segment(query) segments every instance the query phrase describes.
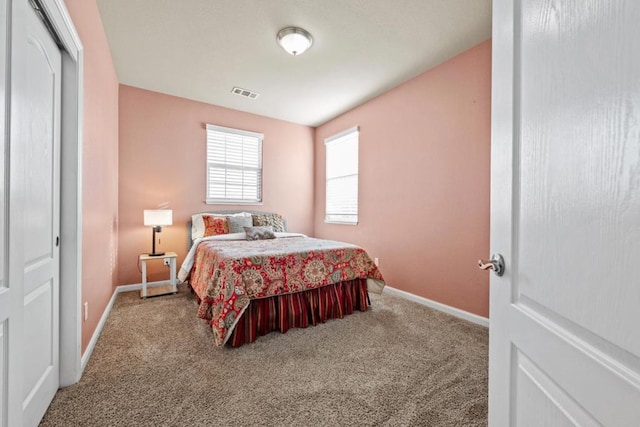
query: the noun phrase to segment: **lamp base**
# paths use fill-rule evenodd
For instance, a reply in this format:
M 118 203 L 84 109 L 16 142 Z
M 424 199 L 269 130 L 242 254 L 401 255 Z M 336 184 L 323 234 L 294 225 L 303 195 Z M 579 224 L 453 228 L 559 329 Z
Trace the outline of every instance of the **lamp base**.
M 165 255 L 165 252 L 162 252 L 158 253 L 149 253 L 148 256 L 154 257 L 158 256 L 162 256 Z

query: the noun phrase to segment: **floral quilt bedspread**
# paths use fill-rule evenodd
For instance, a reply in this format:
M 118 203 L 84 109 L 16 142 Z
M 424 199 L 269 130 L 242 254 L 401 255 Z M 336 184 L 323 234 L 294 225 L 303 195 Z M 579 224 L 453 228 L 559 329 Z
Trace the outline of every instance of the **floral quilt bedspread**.
M 292 237 L 253 241 L 202 241 L 197 248 L 189 282 L 201 300 L 198 316 L 210 321 L 217 345 L 223 345 L 229 337 L 239 319 L 249 304 L 250 300 L 298 292 L 357 278 L 371 278 L 383 282 L 382 275 L 363 248 L 346 243 L 305 237 Z

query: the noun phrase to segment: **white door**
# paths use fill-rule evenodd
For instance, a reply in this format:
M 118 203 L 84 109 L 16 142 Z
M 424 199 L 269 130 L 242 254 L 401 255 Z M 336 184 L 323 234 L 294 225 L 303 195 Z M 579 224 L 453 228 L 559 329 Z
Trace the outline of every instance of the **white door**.
M 16 149 L 20 151 L 21 156 L 17 163 L 12 165 L 22 183 L 22 232 L 20 237 L 23 245 L 22 269 L 23 273 L 23 374 L 22 391 L 24 419 L 23 425 L 37 425 L 51 401 L 59 385 L 59 236 L 60 138 L 61 53 L 43 23 L 32 9 L 28 8 L 26 12 L 26 38 L 24 42 L 26 70 L 26 78 L 16 81 L 18 96 L 24 96 L 26 116 L 18 119 L 22 132 L 22 137 Z
M 505 255 L 506 271 L 502 277 L 491 276 L 489 404 L 490 426 L 568 426 L 573 425 L 640 426 L 640 2 L 636 0 L 494 0 L 491 225 L 491 251 Z

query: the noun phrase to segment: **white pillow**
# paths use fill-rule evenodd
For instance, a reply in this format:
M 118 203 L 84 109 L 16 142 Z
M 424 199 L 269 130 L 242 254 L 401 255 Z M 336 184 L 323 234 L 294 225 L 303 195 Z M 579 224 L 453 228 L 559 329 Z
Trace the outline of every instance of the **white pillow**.
M 233 214 L 220 214 L 208 213 L 203 213 L 192 215 L 192 223 L 191 234 L 192 240 L 199 238 L 204 237 L 205 231 L 205 226 L 203 216 L 226 217 L 249 217 L 253 216 L 250 213 L 244 212 Z

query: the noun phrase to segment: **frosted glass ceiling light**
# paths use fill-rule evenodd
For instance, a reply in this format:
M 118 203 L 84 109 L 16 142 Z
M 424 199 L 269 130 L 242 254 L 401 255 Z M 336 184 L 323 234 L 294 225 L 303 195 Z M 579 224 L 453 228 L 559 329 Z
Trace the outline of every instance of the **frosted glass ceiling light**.
M 294 56 L 300 55 L 310 48 L 313 42 L 311 35 L 304 29 L 297 27 L 286 27 L 278 32 L 277 39 L 278 44 L 288 53 Z

